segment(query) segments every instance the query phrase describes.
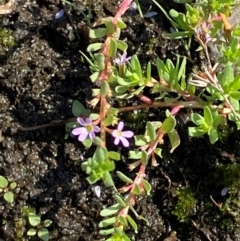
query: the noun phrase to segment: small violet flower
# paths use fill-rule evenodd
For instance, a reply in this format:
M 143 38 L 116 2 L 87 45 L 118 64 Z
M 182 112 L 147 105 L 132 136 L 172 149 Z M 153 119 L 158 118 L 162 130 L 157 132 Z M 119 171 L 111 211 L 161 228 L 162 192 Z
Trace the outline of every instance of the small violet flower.
M 115 139 L 114 144 L 117 145 L 118 145 L 120 141 L 122 142 L 123 146 L 128 147 L 129 147 L 129 141 L 125 138 L 129 138 L 133 137 L 134 133 L 131 131 L 122 131 L 124 126 L 124 123 L 123 122 L 119 122 L 119 123 L 116 130 L 113 130 L 112 135 Z
M 113 62 L 118 65 L 123 65 L 128 61 L 132 58 L 131 57 L 127 57 L 127 53 L 123 53 L 120 57 L 114 59 Z
M 77 122 L 83 127 L 78 127 L 73 129 L 72 132 L 73 135 L 77 135 L 80 142 L 82 142 L 88 138 L 89 137 L 92 141 L 95 137 L 95 133 L 101 132 L 99 127 L 92 124 L 92 120 L 90 118 L 86 118 L 86 120 L 83 120 L 85 119 L 79 117 L 78 119 L 77 117 Z

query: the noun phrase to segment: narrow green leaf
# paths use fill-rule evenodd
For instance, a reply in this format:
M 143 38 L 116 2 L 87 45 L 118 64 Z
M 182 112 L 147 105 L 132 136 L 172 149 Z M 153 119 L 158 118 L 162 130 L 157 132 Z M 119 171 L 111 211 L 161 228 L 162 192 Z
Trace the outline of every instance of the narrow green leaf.
M 110 234 L 114 233 L 114 228 L 110 228 L 112 229 L 100 230 L 99 233 L 101 235 L 106 236 Z
M 210 143 L 213 144 L 218 140 L 218 134 L 216 129 L 212 127 L 210 130 L 209 137 Z
M 212 126 L 213 124 L 213 116 L 211 110 L 208 106 L 204 106 L 204 116 L 205 122 L 208 126 Z
M 149 157 L 146 151 L 144 149 L 142 152 L 141 160 L 144 165 L 147 165 L 148 163 Z
M 95 43 L 88 45 L 87 50 L 89 52 L 97 51 L 100 50 L 103 44 L 101 43 Z
M 104 217 L 110 216 L 115 214 L 122 208 L 121 205 L 120 205 L 117 203 L 111 206 L 106 208 L 100 212 L 100 214 L 103 218 Z
M 110 43 L 109 52 L 109 56 L 113 57 L 116 56 L 117 50 L 117 44 L 115 40 L 111 38 Z
M 126 218 L 122 216 L 120 216 L 118 217 L 119 221 L 119 223 L 120 221 L 122 225 L 123 224 L 126 228 L 128 225 L 128 223 Z
M 104 162 L 106 160 L 107 156 L 107 152 L 106 148 L 97 148 L 94 154 L 95 159 L 99 162 Z
M 131 184 L 133 183 L 133 180 L 132 180 L 124 174 L 122 172 L 118 171 L 116 173 L 117 175 L 123 182 Z
M 138 59 L 137 55 L 133 55 L 131 59 L 131 66 L 133 70 L 134 71 L 135 71 L 138 76 L 139 79 L 142 79 L 142 71 L 140 63 Z
M 105 66 L 105 58 L 104 54 L 100 53 L 96 53 L 98 54 L 94 54 L 94 56 L 96 59 L 99 70 L 104 70 Z
M 126 44 L 127 43 L 121 40 L 116 40 L 117 46 L 117 48 L 123 52 L 127 52 L 126 51 L 128 47 L 128 45 Z
M 151 62 L 149 61 L 147 65 L 147 80 L 150 81 L 151 79 Z
M 104 173 L 103 181 L 105 186 L 108 187 L 113 187 L 114 185 L 114 184 L 111 174 L 107 171 L 105 172 Z M 116 168 L 115 167 L 114 162 L 111 162 L 113 167 L 111 168 L 112 170 Z
M 191 114 L 190 118 L 193 123 L 197 125 L 201 125 L 205 124 L 205 120 L 203 116 L 202 116 L 197 113 L 191 113 Z
M 134 185 L 133 192 L 135 195 L 139 195 L 141 192 L 140 186 L 139 185 L 135 183 Z
M 180 39 L 188 37 L 189 37 L 193 34 L 189 31 L 182 31 L 180 32 L 166 33 L 162 34 L 165 35 L 163 36 L 169 39 Z
M 126 203 L 120 195 L 116 194 L 115 197 L 115 199 L 119 204 L 120 205 L 123 207 L 126 207 Z
M 95 38 L 101 38 L 107 35 L 107 29 L 105 28 L 99 28 L 95 29 L 90 29 L 89 33 L 89 37 L 94 39 Z
M 108 158 L 112 159 L 113 160 L 119 161 L 121 158 L 121 157 L 120 153 L 112 151 L 109 151 L 108 154 Z
M 101 97 L 106 97 L 108 95 L 109 91 L 109 85 L 107 81 L 103 81 L 101 82 L 100 91 Z
M 160 157 L 161 158 L 163 158 L 162 153 L 162 149 L 160 148 L 156 148 L 154 151 L 154 153 Z
M 137 232 L 138 234 L 138 230 L 136 222 L 130 217 L 132 216 L 127 215 L 127 219 L 129 223 L 130 223 L 133 228 L 136 234 Z
M 115 223 L 117 219 L 117 217 L 113 217 L 106 219 L 102 220 L 99 224 L 99 228 L 104 228 L 111 225 Z
M 152 189 L 151 185 L 147 180 L 143 179 L 142 178 L 142 182 L 145 192 L 146 190 L 147 195 L 150 195 L 150 193 Z

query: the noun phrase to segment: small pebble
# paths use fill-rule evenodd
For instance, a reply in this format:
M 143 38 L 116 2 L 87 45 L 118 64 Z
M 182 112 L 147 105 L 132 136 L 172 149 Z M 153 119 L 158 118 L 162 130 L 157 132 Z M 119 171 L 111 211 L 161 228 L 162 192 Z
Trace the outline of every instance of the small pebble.
M 93 191 L 98 198 L 100 198 L 101 192 L 101 187 L 99 186 L 95 186 L 94 188 L 93 186 Z
M 64 14 L 64 10 L 62 8 L 60 11 L 56 13 L 55 18 L 56 19 L 57 19 L 61 18 Z
M 157 12 L 151 11 L 147 13 L 143 16 L 146 18 L 150 18 L 158 14 Z
M 222 189 L 221 192 L 221 196 L 225 196 L 229 191 L 229 189 L 230 188 L 226 187 Z

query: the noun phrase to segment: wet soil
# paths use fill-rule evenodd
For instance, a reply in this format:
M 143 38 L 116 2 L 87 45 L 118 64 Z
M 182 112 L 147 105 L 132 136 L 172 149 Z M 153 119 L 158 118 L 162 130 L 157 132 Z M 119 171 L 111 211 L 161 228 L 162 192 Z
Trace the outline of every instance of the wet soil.
M 89 241 L 96 241 L 102 238 L 98 233 L 98 224 L 101 220 L 100 211 L 105 207 L 113 203 L 112 191 L 99 183 L 102 189 L 100 199 L 95 195 L 91 187 L 85 180 L 86 176 L 80 166 L 82 162 L 90 154 L 73 138 L 65 139 L 65 126 L 55 121 L 72 118 L 71 105 L 74 99 L 84 103 L 91 99 L 91 86 L 88 67 L 81 57 L 79 51 L 85 51 L 89 43 L 87 22 L 80 10 L 87 14 L 87 1 L 72 0 L 77 8 L 65 6 L 66 14 L 61 18 L 56 20 L 55 15 L 63 6 L 60 2 L 52 0 L 40 0 L 32 1 L 18 0 L 17 8 L 12 14 L 0 17 L 0 27 L 9 30 L 15 44 L 9 46 L 5 44 L 0 50 L 0 173 L 10 181 L 16 181 L 18 185 L 14 192 L 14 204 L 8 204 L 0 197 L 0 240 L 8 241 L 17 240 L 27 240 L 26 227 L 17 224 L 22 217 L 22 208 L 26 206 L 33 207 L 43 220 L 50 219 L 54 222 L 49 228 L 50 240 Z M 136 235 L 131 229 L 127 231 L 131 240 L 144 241 L 158 241 L 192 240 L 197 241 L 240 240 L 239 225 L 233 215 L 229 214 L 224 216 L 210 198 L 210 196 L 219 203 L 227 201 L 220 195 L 222 187 L 214 176 L 218 164 L 228 165 L 240 162 L 239 144 L 239 132 L 230 130 L 225 141 L 212 146 L 206 138 L 193 139 L 188 137 L 185 119 L 179 117 L 178 130 L 181 137 L 181 144 L 172 155 L 168 154 L 169 146 L 166 140 L 164 159 L 159 160 L 159 167 L 148 167 L 147 177 L 153 188 L 151 197 L 141 197 L 136 207 L 138 213 L 147 219 L 151 225 L 147 226 L 145 222 L 139 221 L 139 231 Z M 135 9 L 126 13 L 125 20 L 129 27 L 123 32 L 123 36 L 130 45 L 129 54 L 137 53 L 144 62 L 157 57 L 174 59 L 173 51 L 182 51 L 180 41 L 167 41 L 160 37 L 163 32 L 169 30 L 170 24 L 161 13 L 150 19 L 141 20 Z M 189 188 L 194 191 L 196 200 L 195 207 L 187 222 L 180 222 L 172 213 L 177 203 L 176 190 L 180 186 Z M 110 1 L 97 1 L 92 7 L 91 15 L 88 20 L 92 22 L 101 16 L 113 15 L 116 11 L 116 5 Z M 182 10 L 181 6 L 171 1 L 159 1 L 168 12 L 171 8 Z M 127 163 L 120 163 L 117 169 L 128 174 Z M 150 1 L 140 1 L 145 13 L 150 5 Z M 224 225 L 224 217 L 231 222 L 230 226 Z M 27 129 L 40 125 L 48 125 L 43 128 Z M 18 231 L 23 233 L 22 237 L 16 238 Z M 160 12 L 153 6 L 152 11 Z M 115 183 L 120 187 L 123 183 Z M 239 210 L 234 209 L 238 216 Z

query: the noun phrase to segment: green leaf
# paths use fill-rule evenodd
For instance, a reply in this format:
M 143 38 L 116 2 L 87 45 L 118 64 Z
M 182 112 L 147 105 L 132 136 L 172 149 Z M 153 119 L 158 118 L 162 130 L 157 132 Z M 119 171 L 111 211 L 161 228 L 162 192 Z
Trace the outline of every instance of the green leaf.
M 230 96 L 229 99 L 230 102 L 235 111 L 239 111 L 239 101 L 236 99 Z
M 29 223 L 33 226 L 36 226 L 40 224 L 41 220 L 39 216 L 34 213 L 29 213 L 28 216 Z
M 49 239 L 49 231 L 45 228 L 43 228 L 38 231 L 38 236 L 41 240 L 46 241 L 50 240 Z
M 90 148 L 92 144 L 92 140 L 90 139 L 85 139 L 82 143 L 86 148 Z
M 72 112 L 75 117 L 79 117 L 80 116 L 84 113 L 85 113 L 86 109 L 85 108 L 78 100 L 74 100 L 72 106 Z
M 197 113 L 191 113 L 191 114 L 190 118 L 193 123 L 197 125 L 201 125 L 205 124 L 205 120 L 203 116 L 202 116 Z
M 160 148 L 156 148 L 154 151 L 154 153 L 160 157 L 161 158 L 163 158 L 162 153 L 162 149 Z
M 152 123 L 151 122 L 147 122 L 146 128 L 147 130 L 147 134 L 150 138 L 151 142 L 152 141 L 156 139 L 156 132 Z
M 45 228 L 50 226 L 52 224 L 52 220 L 48 219 L 46 219 L 43 223 L 43 225 Z
M 15 189 L 17 187 L 17 183 L 16 182 L 12 182 L 10 185 L 10 189 Z
M 117 46 L 117 48 L 124 52 L 126 52 L 127 48 L 128 48 L 128 45 L 126 44 L 127 43 L 121 40 L 116 40 Z
M 177 131 L 175 130 L 171 131 L 173 132 L 168 133 L 168 135 L 171 145 L 172 149 L 171 147 L 170 153 L 174 153 L 173 152 L 180 144 L 180 138 Z
M 112 151 L 109 151 L 108 154 L 108 158 L 112 159 L 113 160 L 119 161 L 121 158 L 121 157 L 120 153 Z
M 165 133 L 170 133 L 175 128 L 176 124 L 176 119 L 172 116 L 170 116 L 166 118 L 163 123 L 161 127 L 162 132 Z
M 114 185 L 114 184 L 111 174 L 107 171 L 105 172 L 104 173 L 103 181 L 105 186 L 108 187 L 113 187 Z M 113 167 L 112 169 L 116 168 L 115 167 L 114 163 L 112 161 Z
M 140 151 L 135 151 L 137 150 L 133 151 L 129 151 L 129 159 L 141 159 L 142 155 L 142 152 Z
M 91 77 L 90 78 L 93 83 L 97 80 L 99 76 L 99 72 L 95 72 L 89 76 Z
M 37 232 L 37 230 L 32 228 L 31 228 L 27 231 L 27 235 L 30 236 L 34 236 Z
M 138 135 L 134 136 L 135 141 L 135 145 L 138 146 L 142 146 L 148 143 L 150 140 L 149 136 L 141 135 Z
M 230 93 L 229 93 L 231 97 L 237 100 L 240 100 L 240 91 L 230 91 Z
M 104 54 L 100 53 L 96 53 L 98 54 L 94 54 L 94 56 L 96 59 L 99 70 L 104 70 L 105 68 L 105 58 Z
M 112 57 L 116 56 L 117 48 L 117 44 L 115 40 L 111 38 L 110 40 L 109 55 L 111 57 Z
M 138 233 L 137 225 L 135 221 L 130 217 L 132 216 L 127 215 L 127 219 L 129 223 L 130 223 L 133 228 L 136 234 L 137 233 Z
M 209 137 L 211 145 L 212 144 L 214 144 L 218 139 L 218 134 L 216 129 L 212 127 L 210 130 Z
M 142 184 L 144 188 L 145 192 L 146 190 L 147 195 L 150 195 L 150 193 L 152 189 L 151 185 L 147 180 L 143 179 L 142 180 Z
M 138 59 L 137 55 L 133 55 L 131 59 L 131 66 L 133 71 L 137 73 L 135 74 L 137 74 L 139 79 L 142 79 L 142 71 L 140 63 Z
M 89 52 L 97 51 L 100 50 L 103 44 L 101 43 L 95 43 L 88 45 L 87 50 Z
M 100 213 L 101 216 L 104 217 L 110 216 L 115 214 L 123 207 L 117 203 L 113 205 L 102 210 Z
M 5 196 L 3 196 L 6 201 L 10 203 L 14 201 L 14 194 L 10 191 L 7 192 L 3 195 Z
M 151 79 L 151 62 L 148 62 L 147 67 L 147 80 L 150 81 Z
M 99 137 L 95 137 L 93 141 L 94 144 L 98 146 L 100 146 L 103 142 L 101 138 Z
M 114 228 L 110 228 L 112 229 L 100 230 L 99 233 L 100 235 L 104 235 L 104 236 L 114 233 Z
M 126 203 L 120 195 L 116 194 L 115 197 L 115 201 L 116 199 L 117 203 L 123 207 L 126 207 Z
M 8 186 L 8 182 L 7 179 L 2 176 L 0 176 L 0 188 L 6 188 Z
M 208 130 L 203 130 L 202 128 L 196 127 L 189 127 L 188 130 L 190 136 L 195 137 L 203 136 L 207 131 Z
M 169 39 L 180 39 L 188 37 L 189 37 L 193 34 L 189 31 L 182 31 L 180 32 L 166 33 L 162 34 L 165 35 L 163 36 Z
M 204 116 L 205 122 L 208 126 L 212 126 L 213 124 L 213 116 L 211 110 L 208 106 L 204 106 Z
M 147 165 L 148 163 L 149 158 L 148 154 L 144 149 L 142 152 L 141 160 L 144 165 Z
M 139 185 L 135 183 L 133 188 L 133 192 L 135 195 L 139 195 L 141 192 L 141 190 Z
M 105 28 L 98 28 L 96 29 L 90 29 L 89 33 L 89 37 L 92 38 L 101 38 L 107 35 L 107 29 Z
M 108 95 L 109 91 L 109 85 L 107 81 L 103 81 L 101 82 L 100 91 L 101 97 L 106 97 Z
M 124 174 L 122 172 L 118 171 L 116 173 L 117 175 L 123 182 L 131 184 L 133 183 L 133 180 L 132 180 Z
M 102 220 L 99 224 L 99 228 L 104 228 L 109 226 L 115 223 L 117 219 L 117 217 L 113 217 L 106 219 Z

